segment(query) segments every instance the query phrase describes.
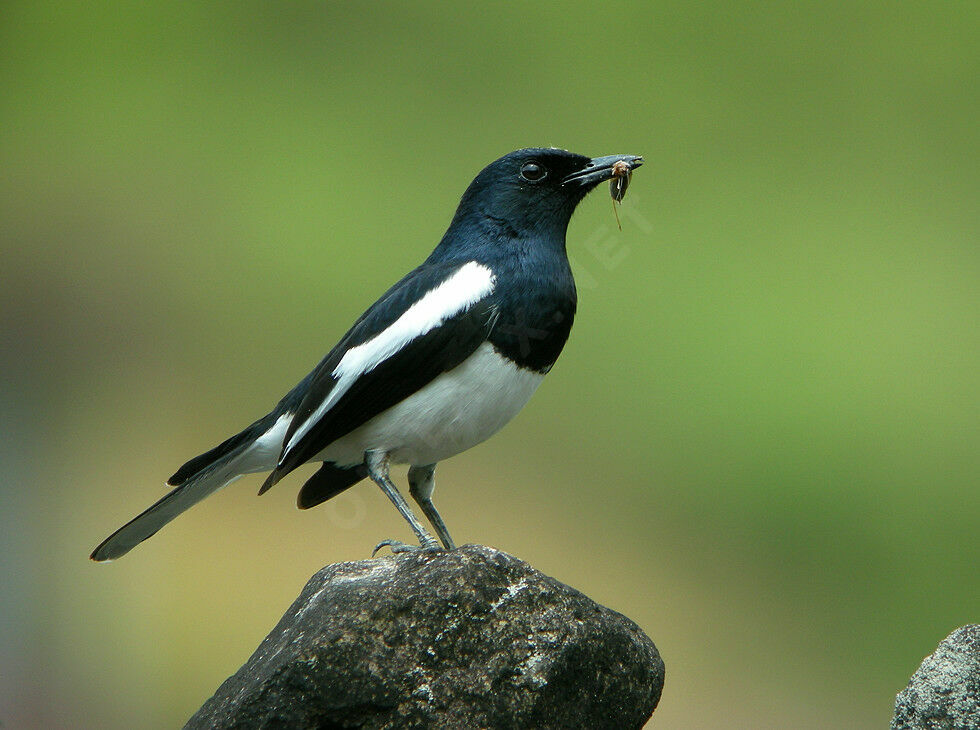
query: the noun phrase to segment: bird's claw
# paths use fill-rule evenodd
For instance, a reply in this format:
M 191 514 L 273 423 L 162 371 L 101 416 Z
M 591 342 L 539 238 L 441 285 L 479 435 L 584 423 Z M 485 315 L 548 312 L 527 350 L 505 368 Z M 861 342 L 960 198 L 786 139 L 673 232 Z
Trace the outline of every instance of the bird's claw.
M 420 545 L 407 544 L 398 540 L 390 539 L 382 540 L 372 551 L 372 558 L 384 547 L 388 547 L 393 554 L 397 554 L 419 552 L 427 552 L 431 553 L 444 551 L 443 549 L 435 540 L 427 541 Z

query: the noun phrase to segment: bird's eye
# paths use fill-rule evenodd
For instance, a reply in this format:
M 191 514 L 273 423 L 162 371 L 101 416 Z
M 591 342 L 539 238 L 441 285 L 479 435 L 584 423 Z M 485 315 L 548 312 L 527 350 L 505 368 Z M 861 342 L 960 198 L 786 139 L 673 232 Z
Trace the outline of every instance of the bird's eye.
M 541 165 L 535 162 L 527 162 L 522 167 L 520 173 L 522 178 L 529 181 L 535 182 L 544 178 L 547 174 L 547 170 Z

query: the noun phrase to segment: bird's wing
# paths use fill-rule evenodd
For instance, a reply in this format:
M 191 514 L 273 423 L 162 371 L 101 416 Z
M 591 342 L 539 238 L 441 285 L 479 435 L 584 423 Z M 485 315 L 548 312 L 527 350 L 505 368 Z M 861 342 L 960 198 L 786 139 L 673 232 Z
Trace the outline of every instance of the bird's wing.
M 441 374 L 461 363 L 486 340 L 493 325 L 495 276 L 489 268 L 474 261 L 423 265 L 409 274 L 372 306 L 301 385 L 294 412 L 277 466 L 263 486 L 263 492 L 296 467 L 315 457 L 329 444 L 411 395 Z

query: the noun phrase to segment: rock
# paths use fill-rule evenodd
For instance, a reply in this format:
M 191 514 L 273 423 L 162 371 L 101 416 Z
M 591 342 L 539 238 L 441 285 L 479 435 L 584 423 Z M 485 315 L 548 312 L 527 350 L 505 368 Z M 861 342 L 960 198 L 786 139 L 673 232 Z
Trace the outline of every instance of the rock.
M 319 571 L 245 665 L 227 680 L 190 720 L 186 728 L 641 728 L 658 704 L 664 681 L 664 665 L 653 642 L 630 620 L 509 555 L 487 547 L 469 545 L 447 553 L 416 553 L 328 566 Z
M 936 651 L 925 659 L 912 677 L 906 689 L 897 695 L 892 730 L 980 730 L 980 625 L 972 624 L 956 630 L 940 643 Z

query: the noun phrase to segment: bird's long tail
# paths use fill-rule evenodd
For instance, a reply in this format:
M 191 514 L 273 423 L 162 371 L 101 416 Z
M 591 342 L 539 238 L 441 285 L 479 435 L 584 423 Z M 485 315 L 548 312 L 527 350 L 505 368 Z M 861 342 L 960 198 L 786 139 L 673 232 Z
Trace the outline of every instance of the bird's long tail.
M 167 482 L 175 488 L 139 515 L 117 530 L 99 545 L 90 556 L 95 561 L 113 560 L 120 557 L 151 536 L 177 516 L 215 492 L 246 474 L 270 470 L 275 468 L 289 420 L 285 415 L 277 418 L 272 413 L 213 449 L 187 462 Z

